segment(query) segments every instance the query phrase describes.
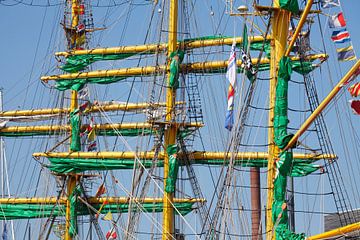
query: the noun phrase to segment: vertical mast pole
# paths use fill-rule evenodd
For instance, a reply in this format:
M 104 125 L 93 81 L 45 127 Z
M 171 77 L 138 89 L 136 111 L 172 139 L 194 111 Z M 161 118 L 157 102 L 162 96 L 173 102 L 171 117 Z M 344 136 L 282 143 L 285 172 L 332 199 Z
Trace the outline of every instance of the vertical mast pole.
M 168 87 L 166 93 L 166 121 L 168 125 L 164 135 L 165 147 L 166 147 L 170 144 L 175 144 L 176 136 L 176 128 L 174 114 L 174 110 L 176 95 L 176 90 Z M 168 240 L 173 239 L 174 229 L 174 210 L 172 204 L 174 194 L 164 191 L 163 206 L 163 227 L 162 240 Z M 172 52 L 176 51 L 177 45 L 177 31 L 178 9 L 178 0 L 170 0 L 168 38 L 168 57 Z M 168 154 L 165 154 L 164 163 L 164 187 L 166 187 L 166 179 L 168 178 L 169 168 L 169 158 Z M 170 80 L 170 73 L 168 76 L 168 82 L 167 86 L 170 86 L 169 82 Z
M 277 79 L 278 64 L 280 60 L 284 55 L 286 50 L 286 46 L 288 34 L 290 16 L 290 12 L 282 9 L 280 9 L 279 0 L 274 0 L 274 7 L 275 7 L 272 18 L 272 37 L 271 48 L 270 71 L 269 101 L 269 112 L 268 125 L 272 127 L 270 127 L 268 133 L 268 145 L 269 143 L 268 152 L 269 155 L 268 160 L 268 178 L 267 187 L 268 185 L 266 216 L 266 239 L 269 240 L 275 239 L 275 235 L 273 231 L 274 225 L 272 219 L 272 212 L 273 196 L 275 172 L 275 161 L 280 151 L 280 149 L 275 145 L 273 140 L 274 138 L 273 119 L 274 117 L 275 94 Z
M 71 6 L 72 10 L 71 17 L 72 15 L 71 24 L 72 29 L 76 29 L 78 25 L 79 21 L 79 10 L 78 12 L 79 7 L 78 0 L 71 0 Z M 66 204 L 66 225 L 65 236 L 65 240 L 70 240 L 73 238 L 70 234 L 70 220 L 71 216 L 70 205 L 70 201 L 68 200 Z M 70 196 L 76 186 L 76 176 L 70 175 L 68 176 L 67 185 L 67 195 Z M 71 90 L 70 112 L 74 111 L 78 106 L 78 96 L 77 91 L 73 90 Z M 78 37 L 75 33 L 75 38 Z M 75 39 L 75 41 L 76 43 L 77 39 Z

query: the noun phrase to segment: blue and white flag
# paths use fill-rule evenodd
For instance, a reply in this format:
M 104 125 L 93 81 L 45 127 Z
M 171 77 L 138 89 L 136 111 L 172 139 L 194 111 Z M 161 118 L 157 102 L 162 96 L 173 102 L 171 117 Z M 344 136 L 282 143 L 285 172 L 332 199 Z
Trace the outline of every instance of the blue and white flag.
M 321 0 L 321 4 L 322 8 L 325 8 L 336 7 L 340 6 L 339 0 Z
M 234 123 L 234 118 L 233 114 L 234 102 L 235 90 L 237 74 L 236 52 L 236 45 L 235 40 L 232 45 L 230 56 L 228 62 L 226 77 L 228 80 L 230 84 L 229 83 L 228 96 L 228 103 L 226 116 L 225 123 L 225 128 L 231 131 Z

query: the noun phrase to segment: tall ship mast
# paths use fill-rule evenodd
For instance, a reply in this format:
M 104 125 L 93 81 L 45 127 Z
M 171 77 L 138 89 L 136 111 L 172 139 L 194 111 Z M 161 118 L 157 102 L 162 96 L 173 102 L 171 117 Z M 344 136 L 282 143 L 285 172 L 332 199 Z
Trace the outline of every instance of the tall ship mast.
M 350 107 L 360 115 L 360 103 L 355 99 L 345 105 L 344 98 L 360 96 L 360 84 L 356 83 L 360 62 L 356 57 L 340 0 L 303 1 L 293 0 L 272 0 L 201 2 L 182 0 L 147 1 L 106 1 L 74 0 L 38 2 L 5 0 L 0 2 L 3 8 L 45 9 L 29 81 L 23 81 L 23 104 L 17 90 L 7 91 L 8 83 L 4 83 L 5 105 L 0 91 L 0 156 L 1 184 L 0 213 L 2 239 L 196 239 L 251 239 L 282 240 L 359 238 L 360 222 L 357 209 L 359 196 L 356 179 L 359 140 Z M 53 15 L 59 32 L 53 26 L 45 58 L 38 64 L 37 54 L 42 42 L 41 37 L 48 24 L 47 14 Z M 324 21 L 329 27 L 337 53 L 329 52 L 325 39 Z M 100 47 L 107 39 L 108 32 L 116 32 L 109 47 Z M 41 66 L 40 80 L 33 72 Z M 333 137 L 334 127 L 341 130 Z M 350 126 L 346 133 L 344 121 Z M 31 89 L 36 81 L 36 90 Z M 11 101 L 5 101 L 8 94 Z

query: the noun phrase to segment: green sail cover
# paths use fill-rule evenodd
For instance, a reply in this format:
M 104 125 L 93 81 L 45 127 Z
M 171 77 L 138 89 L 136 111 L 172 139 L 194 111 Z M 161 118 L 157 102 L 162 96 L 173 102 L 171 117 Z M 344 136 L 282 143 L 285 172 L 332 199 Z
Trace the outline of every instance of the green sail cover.
M 126 137 L 143 136 L 151 135 L 159 133 L 157 132 L 159 131 L 149 128 L 144 128 L 142 129 L 120 129 L 116 130 L 116 131 L 112 129 L 110 130 L 100 130 L 96 131 L 96 135 L 101 136 L 116 136 L 119 134 Z M 39 136 L 43 136 L 54 135 L 63 134 L 63 131 L 49 131 L 45 132 L 20 132 L 22 133 L 16 132 L 10 132 L 12 133 L 6 132 L 0 132 L 0 136 L 7 137 L 26 137 Z
M 169 87 L 176 90 L 179 86 L 179 81 L 178 81 L 180 69 L 180 63 L 183 61 L 184 57 L 184 52 L 179 50 L 176 51 L 171 53 L 170 56 L 170 72 L 169 83 Z
M 280 60 L 279 64 L 278 77 L 278 81 L 276 87 L 276 97 L 274 113 L 274 141 L 277 146 L 281 149 L 285 147 L 293 135 L 287 135 L 287 126 L 289 121 L 287 115 L 288 103 L 287 99 L 288 95 L 288 81 L 290 80 L 290 76 L 292 71 L 290 58 L 284 57 Z
M 30 219 L 35 218 L 48 218 L 52 216 L 57 217 L 65 217 L 66 207 L 65 205 L 29 204 L 0 204 L 0 220 Z M 162 212 L 163 208 L 163 203 L 141 203 L 141 210 L 137 204 L 132 204 L 133 208 L 131 209 L 134 211 L 138 211 L 142 210 L 145 212 Z M 101 213 L 105 214 L 110 211 L 113 213 L 124 213 L 128 212 L 129 204 L 107 204 L 102 207 Z M 192 207 L 194 203 L 174 203 L 174 205 L 179 211 L 183 216 L 189 213 L 193 210 Z M 76 215 L 89 215 L 92 211 L 87 206 L 80 202 L 78 202 Z M 102 205 L 92 205 L 94 208 L 99 210 Z M 179 214 L 176 210 L 174 214 Z
M 69 89 L 77 91 L 81 90 L 87 83 L 98 84 L 109 84 L 121 81 L 127 78 L 128 77 L 97 77 L 95 78 L 90 78 L 80 79 L 74 78 L 76 79 L 57 80 L 55 86 L 55 88 L 61 91 L 67 90 Z
M 71 137 L 70 151 L 79 151 L 81 150 L 80 133 L 80 124 L 81 126 L 80 119 L 80 114 L 78 109 L 77 109 L 70 113 Z
M 276 240 L 301 240 L 305 239 L 305 235 L 303 233 L 297 234 L 290 231 L 288 223 L 288 215 L 286 201 L 286 193 L 287 177 L 292 174 L 293 160 L 293 156 L 292 152 L 286 152 L 281 153 L 279 160 L 276 163 L 276 172 L 274 182 L 274 197 L 272 207 L 272 220 L 274 224 Z M 288 82 L 290 78 L 292 70 L 290 58 L 284 57 L 279 61 L 278 79 L 276 87 L 276 98 L 274 112 L 274 142 L 280 149 L 284 148 L 290 140 L 292 136 L 287 134 L 288 116 L 287 117 L 288 99 Z M 297 172 L 297 174 L 301 173 L 303 172 Z M 303 167 L 305 173 L 305 168 Z
M 280 8 L 287 10 L 295 14 L 298 14 L 299 13 L 299 9 L 298 0 L 279 0 Z
M 210 35 L 212 36 L 207 36 L 191 38 L 186 38 L 182 41 L 178 42 L 181 44 L 182 43 L 187 43 L 195 41 L 213 40 L 220 39 L 225 39 L 230 37 L 219 35 Z
M 305 234 L 301 233 L 302 234 L 297 234 L 290 231 L 288 223 L 288 215 L 286 201 L 286 196 L 287 176 L 289 176 L 292 168 L 293 156 L 291 152 L 283 152 L 280 157 L 279 161 L 276 162 L 276 167 L 277 173 L 274 182 L 274 199 L 272 207 L 272 219 L 274 224 L 276 236 L 276 240 L 301 240 L 305 239 Z
M 123 53 L 121 54 L 108 54 L 104 55 L 100 54 L 75 55 L 71 55 L 66 58 L 66 62 L 63 66 L 59 67 L 64 71 L 69 73 L 73 73 L 81 71 L 89 65 L 97 61 L 110 60 L 119 60 L 127 58 L 136 54 L 138 53 Z
M 265 52 L 267 57 L 270 58 L 270 54 L 271 50 L 270 41 L 265 41 L 265 43 L 263 42 L 252 42 L 250 45 L 250 50 L 257 51 L 262 51 L 264 48 L 264 52 Z
M 292 69 L 294 71 L 302 75 L 307 74 L 313 71 L 315 68 L 312 63 L 313 62 L 305 61 L 291 61 Z
M 48 131 L 46 132 L 0 132 L 0 136 L 5 137 L 26 137 L 41 136 L 56 135 L 62 133 L 61 131 Z
M 133 169 L 135 160 L 131 159 L 90 159 L 92 158 L 87 159 L 83 158 L 84 159 L 60 158 L 48 158 L 50 162 L 50 166 L 46 166 L 52 171 L 58 173 L 68 173 L 72 172 L 77 173 L 85 171 L 94 171 L 124 169 Z M 151 160 L 140 160 L 143 165 L 147 168 L 149 168 L 153 165 Z M 163 167 L 163 161 L 159 161 L 156 166 Z M 136 163 L 135 167 L 140 167 L 140 165 Z
M 291 177 L 301 177 L 306 176 L 320 169 L 322 167 L 319 165 L 304 163 L 299 163 L 293 162 L 293 165 L 291 171 Z
M 65 212 L 66 210 L 65 206 L 59 205 L 48 205 L 42 204 L 44 205 L 34 204 L 0 204 L 0 220 L 11 220 L 20 219 L 43 218 L 47 218 L 51 216 L 65 216 Z
M 77 222 L 78 210 L 77 212 L 78 204 L 78 196 L 80 196 L 81 192 L 80 186 L 78 185 L 72 192 L 70 195 L 68 200 L 70 201 L 70 218 L 69 222 L 70 222 L 69 234 L 70 236 L 74 236 L 76 235 L 78 230 L 77 227 L 78 226 Z
M 300 61 L 296 60 L 297 61 L 291 61 L 291 69 L 300 74 L 305 74 L 310 72 L 314 70 L 316 68 L 312 65 L 312 61 L 302 62 L 300 65 Z M 257 65 L 255 62 L 253 66 L 257 72 L 266 71 L 268 71 L 270 68 L 270 64 L 266 63 Z M 226 73 L 226 68 L 217 68 L 219 69 L 205 70 L 199 70 L 198 73 Z M 238 68 L 238 73 L 242 73 L 244 71 L 243 70 L 240 65 Z
M 157 134 L 158 131 L 150 128 L 142 128 L 138 129 L 124 129 L 112 130 L 114 129 L 106 130 L 102 130 L 96 131 L 96 134 L 100 136 L 117 136 L 120 134 L 123 136 L 130 137 L 139 136 L 143 136 Z
M 169 161 L 168 168 L 169 166 L 168 176 L 166 180 L 165 189 L 165 190 L 167 193 L 171 193 L 175 192 L 175 186 L 178 173 L 179 166 L 179 162 L 177 158 L 177 154 L 178 148 L 176 144 L 171 144 L 173 145 L 168 145 L 166 150 L 168 155 Z
M 76 173 L 93 170 L 91 171 L 130 169 L 134 169 L 134 159 L 102 159 L 82 158 L 78 159 L 70 158 L 48 158 L 50 165 L 46 166 L 52 171 L 57 173 L 61 173 L 63 174 L 72 172 Z M 311 163 L 317 160 L 312 159 L 308 159 L 304 160 L 300 159 L 295 159 L 293 165 L 291 176 L 296 177 L 305 176 L 312 173 L 320 168 L 320 166 L 312 164 Z M 234 164 L 237 166 L 248 167 L 257 167 L 262 168 L 267 167 L 267 159 L 248 160 L 244 159 L 245 160 L 236 160 Z M 230 163 L 227 161 L 224 162 L 224 159 L 211 159 L 209 160 L 198 160 L 190 162 L 197 165 L 203 164 L 210 165 L 215 165 L 219 166 Z M 142 165 L 146 168 L 152 167 L 153 161 L 152 159 L 140 159 Z M 156 163 L 156 167 L 163 167 L 164 161 L 159 159 Z M 180 159 L 178 159 L 178 164 L 182 167 L 185 163 Z M 136 163 L 135 167 L 140 168 L 140 164 Z

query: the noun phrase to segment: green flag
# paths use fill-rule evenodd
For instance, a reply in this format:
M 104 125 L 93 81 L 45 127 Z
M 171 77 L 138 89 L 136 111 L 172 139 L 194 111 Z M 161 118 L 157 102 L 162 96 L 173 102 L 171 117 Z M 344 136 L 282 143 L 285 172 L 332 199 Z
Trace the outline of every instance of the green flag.
M 247 26 L 248 25 L 244 24 L 243 33 L 243 38 L 242 47 L 243 49 L 247 54 L 248 50 L 248 43 L 249 45 L 247 30 Z

